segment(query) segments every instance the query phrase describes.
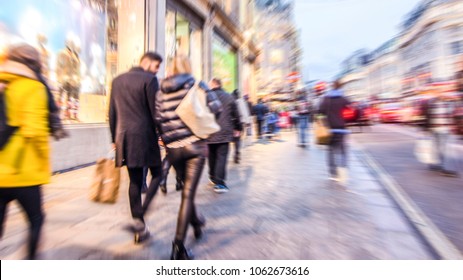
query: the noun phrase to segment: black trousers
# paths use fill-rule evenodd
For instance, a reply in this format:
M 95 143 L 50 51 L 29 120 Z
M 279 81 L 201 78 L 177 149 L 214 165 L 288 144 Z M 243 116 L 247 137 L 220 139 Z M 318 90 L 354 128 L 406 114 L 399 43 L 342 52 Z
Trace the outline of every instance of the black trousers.
M 143 167 L 134 167 L 128 168 L 128 172 L 130 181 L 129 190 L 129 197 L 131 213 L 134 219 L 140 219 L 144 224 L 144 215 L 157 191 L 161 179 L 162 173 L 162 166 L 156 167 L 149 167 L 151 174 L 152 178 L 146 194 L 143 204 L 142 203 L 141 189 L 142 190 L 144 174 Z
M 229 143 L 219 143 L 217 144 L 208 144 L 209 152 L 208 163 L 209 161 L 209 178 L 214 184 L 218 184 L 225 185 L 226 176 L 227 162 L 229 150 Z
M 35 259 L 38 243 L 40 238 L 41 230 L 44 220 L 44 216 L 42 206 L 42 201 L 41 186 L 32 186 L 30 187 L 22 187 L 0 188 L 0 239 L 3 235 L 3 229 L 7 207 L 8 203 L 12 201 L 17 200 L 26 213 L 29 223 L 28 259 Z
M 262 134 L 262 130 L 263 120 L 256 120 L 257 124 L 257 129 L 258 133 L 257 134 L 258 138 L 261 138 Z
M 204 166 L 207 154 L 207 144 L 201 140 L 181 148 L 168 148 L 167 157 L 179 174 L 181 174 L 184 185 L 182 192 L 181 203 L 178 215 L 176 232 L 174 241 L 184 243 L 187 234 L 188 224 L 196 225 L 200 222 L 198 218 L 194 200 L 199 182 Z
M 234 158 L 235 160 L 239 160 L 240 156 L 241 137 L 235 137 L 233 138 L 234 148 Z

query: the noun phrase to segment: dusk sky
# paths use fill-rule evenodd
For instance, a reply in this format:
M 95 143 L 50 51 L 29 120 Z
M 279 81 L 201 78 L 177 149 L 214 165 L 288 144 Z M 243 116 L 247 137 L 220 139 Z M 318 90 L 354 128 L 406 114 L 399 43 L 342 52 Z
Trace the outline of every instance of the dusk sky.
M 371 0 L 295 0 L 295 19 L 297 27 L 301 32 L 300 40 L 303 51 L 303 71 L 304 81 L 319 79 L 329 81 L 340 71 L 340 63 L 356 50 L 363 48 L 373 50 L 399 33 L 401 24 L 406 16 L 420 1 L 416 0 L 389 0 L 385 1 Z

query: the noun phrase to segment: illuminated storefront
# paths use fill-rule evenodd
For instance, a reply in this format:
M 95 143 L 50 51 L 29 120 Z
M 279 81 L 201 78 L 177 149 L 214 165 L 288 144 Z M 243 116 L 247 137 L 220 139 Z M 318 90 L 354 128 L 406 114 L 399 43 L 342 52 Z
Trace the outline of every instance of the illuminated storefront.
M 213 37 L 212 70 L 213 77 L 216 77 L 222 80 L 223 87 L 227 92 L 231 92 L 238 88 L 238 56 L 236 50 L 231 46 L 224 40 L 217 35 Z
M 190 56 L 194 76 L 198 79 L 204 79 L 203 46 L 203 34 L 202 29 L 205 22 L 200 17 L 175 1 L 170 1 L 167 6 L 166 17 L 166 28 L 165 53 L 167 64 L 176 54 Z
M 102 123 L 106 121 L 107 104 L 110 81 L 119 73 L 126 70 L 137 63 L 145 48 L 145 1 L 87 0 L 75 0 L 63 1 L 45 0 L 41 1 L 27 0 L 18 0 L 2 6 L 0 13 L 0 52 L 4 52 L 9 45 L 20 42 L 25 42 L 34 46 L 41 52 L 42 56 L 44 73 L 55 97 L 55 101 L 61 109 L 62 118 L 65 123 Z
M 21 0 L 2 5 L 0 20 L 3 27 L 0 32 L 3 38 L 1 49 L 4 51 L 8 45 L 20 42 L 26 42 L 38 48 L 42 55 L 44 73 L 53 91 L 57 103 L 61 108 L 63 119 L 67 122 L 104 122 L 104 97 L 106 93 L 105 84 L 106 75 L 105 56 L 106 13 L 105 1 L 59 1 L 45 0 L 41 1 Z

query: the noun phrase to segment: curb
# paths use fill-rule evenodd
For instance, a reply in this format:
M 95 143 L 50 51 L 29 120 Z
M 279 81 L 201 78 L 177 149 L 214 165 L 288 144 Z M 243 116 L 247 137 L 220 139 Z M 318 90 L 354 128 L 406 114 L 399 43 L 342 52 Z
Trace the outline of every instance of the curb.
M 412 200 L 390 174 L 380 166 L 359 143 L 355 143 L 355 149 L 359 156 L 364 159 L 367 166 L 378 175 L 378 179 L 401 209 L 412 225 L 435 252 L 441 260 L 463 260 L 463 255 L 458 249 L 426 215 L 421 210 Z

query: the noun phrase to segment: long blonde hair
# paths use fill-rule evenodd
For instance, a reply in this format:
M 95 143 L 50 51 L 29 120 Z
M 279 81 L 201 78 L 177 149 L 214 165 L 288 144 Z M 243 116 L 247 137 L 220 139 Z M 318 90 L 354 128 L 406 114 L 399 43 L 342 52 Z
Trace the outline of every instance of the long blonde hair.
M 174 76 L 172 75 L 185 74 L 192 74 L 192 69 L 190 60 L 187 56 L 183 55 L 178 55 L 174 57 L 173 57 L 169 64 L 168 68 L 169 68 L 168 74 Z

